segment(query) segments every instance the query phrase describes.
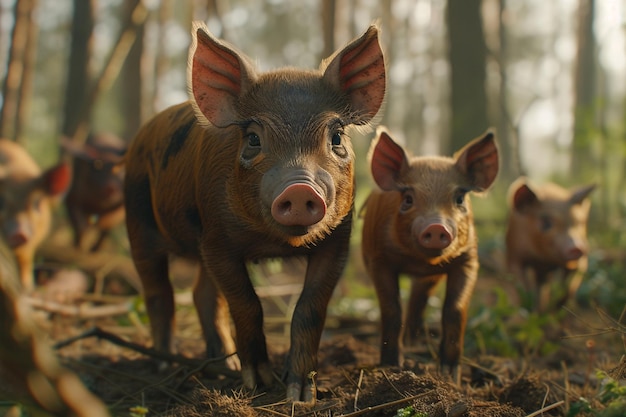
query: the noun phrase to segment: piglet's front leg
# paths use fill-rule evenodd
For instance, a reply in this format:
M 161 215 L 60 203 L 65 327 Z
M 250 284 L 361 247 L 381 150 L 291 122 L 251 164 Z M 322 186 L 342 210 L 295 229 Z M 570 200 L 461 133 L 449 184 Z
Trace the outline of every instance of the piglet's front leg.
M 305 280 L 302 292 L 294 311 L 291 329 L 291 346 L 284 370 L 283 378 L 287 386 L 286 396 L 288 401 L 298 401 L 311 402 L 315 400 L 314 373 L 317 368 L 317 353 L 324 325 L 329 301 L 347 261 L 348 256 L 351 222 L 349 217 L 334 232 L 332 238 L 327 240 L 309 255 Z
M 465 262 L 452 266 L 448 273 L 445 300 L 442 313 L 442 338 L 440 346 L 440 363 L 442 371 L 448 370 L 455 381 L 460 382 L 460 374 L 458 366 L 463 348 L 465 329 L 467 321 L 467 314 L 478 272 L 478 261 L 470 257 Z

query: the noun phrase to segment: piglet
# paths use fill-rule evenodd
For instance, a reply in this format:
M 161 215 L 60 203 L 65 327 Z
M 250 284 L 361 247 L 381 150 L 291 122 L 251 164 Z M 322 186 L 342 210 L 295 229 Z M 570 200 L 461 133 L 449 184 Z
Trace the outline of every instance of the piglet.
M 88 137 L 84 145 L 78 145 L 67 139 L 63 141 L 62 148 L 69 154 L 73 156 L 73 178 L 72 185 L 65 199 L 67 212 L 74 234 L 74 247 L 81 248 L 84 244 L 87 232 L 92 226 L 98 233 L 96 240 L 88 249 L 92 252 L 99 250 L 112 229 L 123 222 L 124 218 L 123 185 L 123 169 L 119 166 L 126 150 L 126 144 L 121 138 L 110 133 L 99 133 Z
M 15 256 L 23 289 L 29 293 L 34 287 L 34 279 L 33 275 L 34 257 L 37 249 L 49 233 L 52 219 L 51 206 L 63 197 L 71 182 L 71 175 L 69 166 L 62 162 L 43 172 L 38 165 L 22 146 L 7 139 L 0 139 L 0 227 L 3 238 Z
M 317 367 L 317 353 L 329 300 L 348 258 L 354 196 L 354 153 L 347 129 L 354 125 L 366 125 L 378 112 L 385 94 L 385 67 L 376 26 L 370 27 L 363 35 L 324 61 L 318 71 L 285 68 L 259 74 L 245 54 L 210 34 L 204 24 L 196 23 L 193 28 L 189 59 L 188 78 L 191 101 L 168 108 L 146 124 L 131 143 L 126 156 L 125 192 L 126 222 L 133 260 L 141 278 L 155 349 L 171 350 L 175 308 L 172 286 L 168 278 L 168 257 L 170 253 L 200 261 L 200 270 L 193 291 L 209 358 L 238 352 L 244 386 L 249 388 L 274 382 L 264 335 L 262 306 L 251 282 L 246 263 L 261 258 L 300 256 L 309 258 L 303 288 L 292 318 L 291 345 L 284 371 L 288 400 L 313 400 L 313 374 Z M 236 343 L 230 334 L 229 309 L 236 332 Z M 231 356 L 229 366 L 236 368 L 240 365 Z
M 509 186 L 509 216 L 506 234 L 506 259 L 508 269 L 514 276 L 534 298 L 533 307 L 540 312 L 562 307 L 577 292 L 587 268 L 588 259 L 587 222 L 591 204 L 589 196 L 595 187 L 594 183 L 567 190 L 556 184 L 531 185 L 527 178 L 520 177 Z M 562 294 L 551 300 L 550 287 L 550 275 L 560 275 Z
M 462 352 L 468 308 L 479 268 L 477 241 L 469 193 L 486 191 L 495 180 L 499 167 L 498 151 L 493 133 L 489 132 L 467 144 L 451 158 L 440 156 L 420 157 L 412 156 L 393 140 L 384 129 L 380 129 L 371 149 L 371 171 L 378 188 L 372 191 L 365 204 L 362 237 L 362 254 L 367 271 L 374 283 L 380 305 L 382 332 L 380 361 L 382 365 L 398 365 L 400 357 L 400 336 L 403 325 L 399 287 L 399 276 L 404 273 L 412 278 L 412 286 L 404 323 L 403 341 L 405 345 L 413 345 L 423 330 L 423 313 L 430 295 L 441 280 L 447 279 L 446 292 L 442 315 L 442 337 L 439 350 L 440 364 L 458 378 L 458 364 Z

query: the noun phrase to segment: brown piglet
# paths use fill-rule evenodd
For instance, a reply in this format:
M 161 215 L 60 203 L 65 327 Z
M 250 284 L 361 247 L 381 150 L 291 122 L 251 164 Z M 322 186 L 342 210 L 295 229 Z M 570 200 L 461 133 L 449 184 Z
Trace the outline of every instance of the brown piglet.
M 71 178 L 70 168 L 66 163 L 62 162 L 43 172 L 26 150 L 20 145 L 7 139 L 0 139 L 0 224 L 2 237 L 15 256 L 23 289 L 29 293 L 34 287 L 34 277 L 33 273 L 35 252 L 49 233 L 52 219 L 51 205 L 56 202 L 63 196 L 70 184 Z
M 91 252 L 99 250 L 112 229 L 123 222 L 124 218 L 123 183 L 123 170 L 119 165 L 126 150 L 126 144 L 122 139 L 112 133 L 99 133 L 89 136 L 84 145 L 78 145 L 66 139 L 62 144 L 62 148 L 73 157 L 73 178 L 71 187 L 65 199 L 65 204 L 67 212 L 74 234 L 74 246 L 78 248 L 84 247 L 88 229 L 93 228 L 97 233 L 96 240 L 88 247 Z
M 540 312 L 562 307 L 576 292 L 587 269 L 588 259 L 587 222 L 591 204 L 589 196 L 595 187 L 594 183 L 568 190 L 554 183 L 547 183 L 540 185 L 532 185 L 527 178 L 520 177 L 509 186 L 509 215 L 506 236 L 506 260 L 508 269 L 533 298 L 533 308 Z M 550 295 L 551 275 L 560 275 L 562 291 L 560 296 Z
M 173 289 L 168 277 L 168 254 L 174 254 L 199 261 L 200 267 L 193 291 L 209 358 L 238 353 L 226 362 L 235 369 L 240 366 L 245 387 L 272 384 L 273 372 L 269 362 L 264 332 L 262 306 L 250 279 L 246 262 L 264 258 L 302 256 L 308 259 L 303 288 L 291 322 L 291 345 L 283 373 L 289 400 L 312 400 L 318 348 L 326 315 L 327 304 L 347 261 L 354 199 L 354 153 L 347 129 L 354 125 L 367 125 L 378 112 L 385 95 L 385 65 L 375 26 L 322 63 L 319 71 L 285 68 L 259 73 L 241 51 L 211 35 L 203 23 L 194 23 L 188 70 L 190 102 L 174 106 L 153 117 L 139 132 L 127 150 L 125 186 L 126 221 L 133 259 L 141 279 L 155 348 L 165 351 L 173 349 L 174 308 Z M 234 323 L 236 339 L 231 338 L 229 313 Z
M 467 144 L 452 157 L 434 156 L 415 157 L 409 154 L 389 136 L 385 129 L 380 129 L 371 149 L 371 172 L 376 183 L 380 188 L 372 191 L 365 204 L 362 240 L 362 253 L 367 272 L 374 283 L 380 306 L 382 333 L 380 361 L 382 365 L 399 365 L 401 338 L 403 324 L 399 280 L 401 273 L 412 277 L 412 285 L 404 322 L 403 345 L 413 345 L 424 330 L 423 315 L 429 297 L 439 282 L 447 278 L 446 291 L 442 314 L 442 335 L 439 352 L 440 364 L 458 378 L 458 364 L 462 352 L 468 308 L 479 268 L 477 241 L 469 193 L 486 191 L 495 180 L 499 167 L 498 151 L 493 132 L 488 132 Z

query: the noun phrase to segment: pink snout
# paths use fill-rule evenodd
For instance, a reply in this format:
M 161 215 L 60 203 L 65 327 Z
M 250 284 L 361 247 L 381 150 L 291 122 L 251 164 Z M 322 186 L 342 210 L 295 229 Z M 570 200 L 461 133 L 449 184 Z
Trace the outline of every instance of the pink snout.
M 442 250 L 448 247 L 452 243 L 453 235 L 447 226 L 441 223 L 432 223 L 422 230 L 418 237 L 420 243 L 424 248 Z
M 302 183 L 298 183 L 288 186 L 273 202 L 271 208 L 271 212 L 274 219 L 279 223 L 286 226 L 310 226 L 316 224 L 324 218 L 326 211 L 326 204 L 324 200 L 316 190 L 308 184 Z
M 565 255 L 566 260 L 571 261 L 580 259 L 585 253 L 582 249 L 576 246 L 575 246 L 566 250 Z
M 8 245 L 12 248 L 16 248 L 25 244 L 28 240 L 28 236 L 23 231 L 19 230 L 8 236 L 7 241 Z

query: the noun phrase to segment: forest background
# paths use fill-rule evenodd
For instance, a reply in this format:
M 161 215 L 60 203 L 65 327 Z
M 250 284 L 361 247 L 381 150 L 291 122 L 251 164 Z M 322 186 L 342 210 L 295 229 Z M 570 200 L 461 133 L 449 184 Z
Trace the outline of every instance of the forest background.
M 269 0 L 265 1 L 243 0 L 0 0 L 0 135 L 24 144 L 43 167 L 52 164 L 59 156 L 59 141 L 65 135 L 81 143 L 88 132 L 109 131 L 130 141 L 139 127 L 158 111 L 187 99 L 186 66 L 192 20 L 205 20 L 211 31 L 246 52 L 264 70 L 286 65 L 314 68 L 337 48 L 360 34 L 372 21 L 380 22 L 388 72 L 388 92 L 381 122 L 414 154 L 450 154 L 491 126 L 496 128 L 502 159 L 500 177 L 488 196 L 474 201 L 482 254 L 502 253 L 506 214 L 506 188 L 519 174 L 540 182 L 552 179 L 566 186 L 597 182 L 590 221 L 591 269 L 578 297 L 605 306 L 616 316 L 626 303 L 623 273 L 625 251 L 624 220 L 626 213 L 626 123 L 626 46 L 625 37 L 626 3 L 622 0 L 449 0 Z M 355 136 L 359 207 L 372 184 L 366 157 L 372 133 Z

